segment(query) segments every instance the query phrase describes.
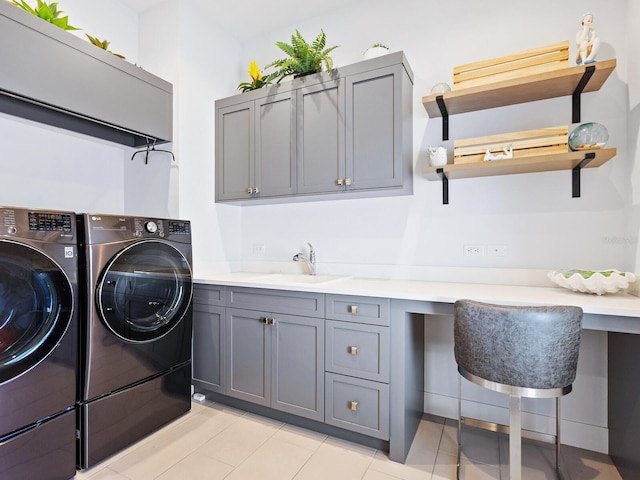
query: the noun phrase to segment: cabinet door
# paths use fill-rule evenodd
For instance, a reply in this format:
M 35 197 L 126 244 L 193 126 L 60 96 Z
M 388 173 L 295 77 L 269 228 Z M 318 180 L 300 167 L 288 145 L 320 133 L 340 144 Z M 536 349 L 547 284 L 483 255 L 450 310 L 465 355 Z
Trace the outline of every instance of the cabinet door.
M 272 396 L 271 407 L 286 412 L 324 422 L 324 319 L 275 314 L 274 318 L 276 322 L 272 331 L 273 350 L 274 354 L 272 368 Z
M 261 405 L 270 406 L 271 337 L 271 331 L 273 327 L 265 324 L 265 318 L 270 318 L 270 314 L 262 312 L 227 308 L 225 319 L 227 357 L 226 362 L 227 373 L 225 394 Z
M 313 193 L 336 192 L 345 188 L 338 185 L 338 180 L 345 178 L 344 136 L 344 118 L 342 114 L 344 107 L 344 96 L 342 84 L 342 78 L 328 82 L 299 89 L 297 96 L 297 166 L 298 170 L 297 181 L 299 193 Z
M 255 108 L 255 186 L 258 190 L 257 197 L 263 197 L 291 195 L 296 192 L 295 132 L 295 92 L 288 92 L 270 96 L 256 101 Z
M 352 180 L 348 190 L 357 190 L 402 186 L 406 159 L 402 151 L 402 128 L 412 128 L 403 124 L 402 65 L 395 65 L 347 77 L 346 82 L 346 177 Z
M 216 200 L 233 200 L 250 198 L 249 188 L 255 188 L 254 157 L 254 102 L 253 101 L 218 109 L 217 113 L 216 160 Z
M 200 385 L 208 390 L 219 393 L 224 393 L 225 352 L 224 331 L 224 307 L 195 305 L 193 315 L 193 343 L 192 364 L 194 385 Z

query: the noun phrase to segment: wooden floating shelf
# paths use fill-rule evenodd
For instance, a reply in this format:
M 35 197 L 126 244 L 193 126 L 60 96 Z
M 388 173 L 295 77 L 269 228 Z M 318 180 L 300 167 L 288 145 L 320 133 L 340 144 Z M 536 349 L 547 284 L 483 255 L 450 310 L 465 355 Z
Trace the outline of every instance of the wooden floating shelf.
M 428 180 L 438 180 L 442 182 L 442 204 L 449 204 L 449 191 L 448 184 L 450 179 L 473 178 L 478 177 L 565 170 L 572 170 L 572 198 L 580 197 L 580 173 L 583 168 L 593 168 L 601 166 L 616 155 L 616 148 L 588 150 L 555 154 L 550 154 L 501 160 L 463 164 L 450 164 L 443 166 L 428 167 L 423 171 Z
M 616 148 L 607 148 L 594 150 L 574 151 L 566 153 L 544 155 L 502 160 L 462 164 L 449 164 L 439 167 L 426 167 L 423 172 L 428 180 L 441 180 L 441 175 L 436 171 L 440 168 L 449 180 L 490 176 L 565 170 L 571 170 L 580 165 L 588 153 L 593 153 L 596 157 L 584 166 L 584 168 L 595 168 L 601 166 L 616 155 Z
M 586 65 L 576 66 L 494 83 L 489 85 L 484 85 L 456 90 L 441 94 L 435 94 L 423 97 L 422 102 L 429 116 L 433 118 L 444 116 L 437 102 L 437 97 L 441 97 L 446 107 L 448 115 L 456 114 L 564 96 L 573 95 L 576 91 L 588 67 L 594 66 L 595 70 L 581 92 L 590 92 L 599 90 L 616 67 L 616 58 Z

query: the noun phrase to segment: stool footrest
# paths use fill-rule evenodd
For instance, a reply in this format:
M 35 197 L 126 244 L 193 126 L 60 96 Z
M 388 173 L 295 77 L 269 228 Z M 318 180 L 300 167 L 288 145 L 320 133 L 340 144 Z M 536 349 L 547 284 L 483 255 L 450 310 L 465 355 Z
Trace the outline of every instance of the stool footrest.
M 463 425 L 509 435 L 510 430 L 509 426 L 468 417 L 461 417 L 461 421 Z M 547 443 L 556 444 L 557 440 L 556 435 L 542 433 L 524 429 L 522 429 L 522 437 L 531 440 Z

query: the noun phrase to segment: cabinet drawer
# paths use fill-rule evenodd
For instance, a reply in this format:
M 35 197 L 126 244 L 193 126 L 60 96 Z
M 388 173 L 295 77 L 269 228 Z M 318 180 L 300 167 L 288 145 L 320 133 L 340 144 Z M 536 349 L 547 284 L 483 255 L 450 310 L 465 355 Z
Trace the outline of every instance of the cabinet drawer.
M 194 284 L 193 297 L 193 302 L 194 306 L 201 305 L 207 305 L 224 306 L 225 302 L 225 286 L 201 284 Z
M 325 391 L 326 395 L 325 406 L 326 411 L 325 418 L 325 423 L 373 437 L 385 440 L 389 440 L 389 385 L 330 373 L 325 373 Z
M 327 319 L 355 322 L 388 326 L 390 315 L 390 300 L 387 298 L 382 298 L 355 296 L 333 295 L 327 295 L 326 302 Z
M 354 376 L 382 382 L 389 382 L 389 328 L 385 327 L 327 320 L 326 325 L 326 371 Z
M 288 314 L 320 318 L 324 317 L 324 294 L 311 292 L 298 292 L 278 290 L 263 289 L 236 287 L 227 287 L 226 300 L 227 307 L 239 308 L 277 313 Z

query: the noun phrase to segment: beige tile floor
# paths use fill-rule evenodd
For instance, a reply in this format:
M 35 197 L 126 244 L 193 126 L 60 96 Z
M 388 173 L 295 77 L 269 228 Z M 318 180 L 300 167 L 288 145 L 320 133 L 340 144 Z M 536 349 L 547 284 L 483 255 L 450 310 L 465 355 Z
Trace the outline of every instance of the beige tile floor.
M 191 411 L 162 429 L 90 469 L 75 475 L 77 480 L 219 480 L 446 480 L 455 478 L 456 462 L 456 431 L 455 422 L 425 415 L 422 421 L 405 465 L 390 461 L 384 452 L 345 441 L 207 401 L 203 404 L 193 403 Z M 465 427 L 463 434 L 462 478 L 466 480 L 508 479 L 508 440 L 505 436 Z M 608 456 L 571 447 L 562 447 L 563 466 L 566 480 L 617 480 L 621 478 Z M 528 480 L 546 480 L 554 478 L 554 449 L 550 446 L 524 442 L 523 448 L 523 477 Z

